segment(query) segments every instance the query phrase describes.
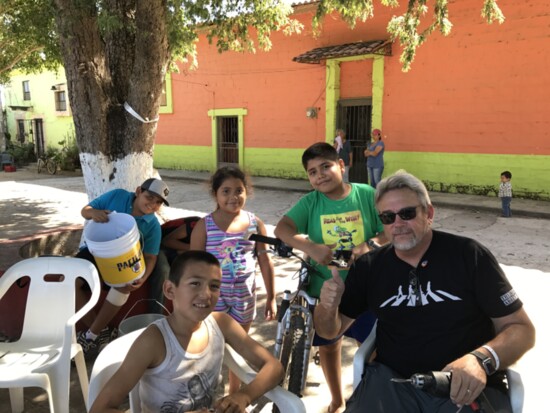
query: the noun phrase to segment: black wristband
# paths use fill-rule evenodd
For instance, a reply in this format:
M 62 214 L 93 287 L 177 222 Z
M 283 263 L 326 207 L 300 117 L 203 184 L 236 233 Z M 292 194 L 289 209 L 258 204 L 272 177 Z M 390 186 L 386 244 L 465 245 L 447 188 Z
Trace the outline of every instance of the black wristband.
M 495 373 L 496 371 L 491 358 L 483 353 L 476 350 L 473 351 L 468 354 L 470 354 L 476 357 L 481 366 L 484 370 L 487 376 L 489 376 Z

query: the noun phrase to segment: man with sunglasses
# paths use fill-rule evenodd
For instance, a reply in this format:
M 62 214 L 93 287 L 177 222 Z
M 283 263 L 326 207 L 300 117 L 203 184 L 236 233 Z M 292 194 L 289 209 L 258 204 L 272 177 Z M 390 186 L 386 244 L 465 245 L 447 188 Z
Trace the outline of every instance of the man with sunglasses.
M 336 273 L 322 287 L 319 305 L 314 315 L 317 333 L 327 338 L 336 336 L 349 327 L 358 316 L 369 308 L 378 318 L 376 341 L 377 357 L 366 366 L 362 381 L 348 402 L 345 412 L 455 412 L 462 407 L 462 412 L 472 411 L 471 403 L 478 402 L 489 411 L 512 412 L 507 393 L 504 371 L 534 345 L 535 330 L 518 297 L 491 252 L 474 240 L 431 229 L 435 212 L 423 182 L 408 173 L 400 172 L 379 182 L 375 202 L 389 244 L 360 257 L 351 269 L 345 282 Z M 415 388 L 410 384 L 394 383 L 390 379 L 407 378 L 416 373 L 425 373 L 431 371 L 451 371 L 450 398 L 436 397 Z

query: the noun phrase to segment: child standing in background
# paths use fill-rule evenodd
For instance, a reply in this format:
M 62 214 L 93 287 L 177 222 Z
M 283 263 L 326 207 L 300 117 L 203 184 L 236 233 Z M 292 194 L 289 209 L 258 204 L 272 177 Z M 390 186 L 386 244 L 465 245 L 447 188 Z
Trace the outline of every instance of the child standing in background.
M 248 332 L 256 313 L 255 275 L 256 257 L 263 277 L 267 296 L 264 316 L 266 320 L 274 320 L 276 312 L 274 285 L 274 269 L 270 258 L 265 251 L 265 244 L 248 240 L 248 234 L 255 233 L 266 235 L 265 224 L 252 213 L 243 210 L 249 190 L 246 174 L 236 167 L 229 166 L 218 169 L 211 178 L 211 192 L 217 203 L 216 210 L 198 221 L 192 232 L 190 250 L 206 250 L 218 258 L 223 272 L 220 296 L 214 311 L 225 312 L 233 318 Z M 230 384 L 229 390 L 230 394 L 239 391 L 240 380 L 230 372 L 229 380 Z
M 510 181 L 512 177 L 511 172 L 505 171 L 501 173 L 501 182 L 499 188 L 499 192 L 498 196 L 501 198 L 502 206 L 502 217 L 511 217 L 511 208 L 510 206 L 512 198 L 512 185 Z

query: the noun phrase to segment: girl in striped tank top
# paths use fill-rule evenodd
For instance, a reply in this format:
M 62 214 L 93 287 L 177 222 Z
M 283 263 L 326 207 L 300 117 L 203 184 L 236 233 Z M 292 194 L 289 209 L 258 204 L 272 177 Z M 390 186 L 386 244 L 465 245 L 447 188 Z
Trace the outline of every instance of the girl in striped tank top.
M 257 258 L 266 289 L 266 303 L 264 315 L 266 320 L 274 320 L 276 316 L 276 306 L 274 288 L 274 269 L 269 255 L 265 253 L 266 248 L 265 244 L 247 240 L 249 233 L 267 234 L 264 223 L 252 213 L 243 209 L 250 189 L 246 175 L 237 167 L 229 166 L 218 169 L 211 178 L 211 192 L 217 204 L 216 210 L 206 216 L 197 223 L 192 233 L 190 250 L 206 250 L 218 258 L 222 269 L 222 281 L 219 298 L 215 310 L 227 313 L 233 318 L 248 332 L 256 314 L 255 271 Z M 238 391 L 241 382 L 230 372 L 230 394 Z

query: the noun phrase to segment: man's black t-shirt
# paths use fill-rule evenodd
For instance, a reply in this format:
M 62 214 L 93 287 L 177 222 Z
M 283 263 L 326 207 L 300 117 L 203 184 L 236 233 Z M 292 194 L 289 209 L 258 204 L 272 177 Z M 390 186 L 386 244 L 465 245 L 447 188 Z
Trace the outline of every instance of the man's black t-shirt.
M 377 359 L 405 377 L 418 373 L 441 370 L 448 363 L 468 353 L 493 338 L 495 334 L 491 318 L 505 317 L 523 306 L 493 255 L 483 246 L 474 240 L 438 231 L 433 231 L 433 238 L 429 247 L 416 269 L 397 257 L 393 246 L 389 245 L 360 257 L 350 271 L 346 281 L 346 288 L 340 304 L 340 312 L 350 318 L 356 318 L 367 309 L 372 310 L 378 318 L 377 337 Z

